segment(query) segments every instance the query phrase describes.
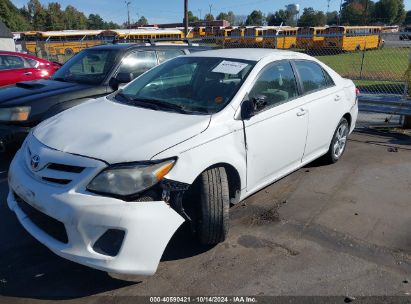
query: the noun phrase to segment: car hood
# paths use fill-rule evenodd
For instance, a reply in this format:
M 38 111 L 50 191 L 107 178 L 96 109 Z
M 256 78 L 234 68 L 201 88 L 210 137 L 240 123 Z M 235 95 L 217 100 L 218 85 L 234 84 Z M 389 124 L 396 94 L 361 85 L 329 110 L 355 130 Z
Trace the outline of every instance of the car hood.
M 44 98 L 45 97 L 52 96 L 61 92 L 63 93 L 71 92 L 71 91 L 90 87 L 90 85 L 81 84 L 65 82 L 49 80 L 39 80 L 35 81 L 20 82 L 13 85 L 2 88 L 0 96 L 0 106 L 11 106 L 20 105 L 20 104 L 40 97 Z
M 33 134 L 42 143 L 52 148 L 65 152 L 100 159 L 112 164 L 117 163 L 149 160 L 157 154 L 167 149 L 201 133 L 209 126 L 210 115 L 189 115 L 171 112 L 158 111 L 126 105 L 111 101 L 106 98 L 99 98 L 63 112 L 43 122 L 34 129 Z
M 104 94 L 106 90 L 105 86 L 98 86 L 49 80 L 39 80 L 35 81 L 31 81 L 18 83 L 17 84 L 1 88 L 0 101 L 0 107 L 29 106 L 31 107 L 30 121 L 36 121 L 41 120 L 41 115 L 53 106 L 60 103 L 72 100 L 91 97 Z

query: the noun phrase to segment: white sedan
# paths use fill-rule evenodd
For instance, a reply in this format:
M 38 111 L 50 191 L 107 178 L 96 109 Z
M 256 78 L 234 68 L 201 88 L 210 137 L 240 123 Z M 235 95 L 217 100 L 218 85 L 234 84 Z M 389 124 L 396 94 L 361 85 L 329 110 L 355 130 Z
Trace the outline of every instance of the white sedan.
M 110 272 L 146 275 L 155 273 L 162 254 L 171 237 L 184 221 L 188 221 L 202 243 L 215 244 L 224 241 L 228 233 L 229 207 L 293 171 L 320 157 L 332 163 L 340 159 L 346 147 L 347 137 L 354 128 L 358 112 L 356 88 L 351 80 L 345 79 L 316 59 L 301 53 L 264 49 L 223 49 L 203 52 L 173 59 L 147 72 L 119 91 L 75 107 L 45 121 L 32 131 L 10 166 L 8 205 L 28 232 L 58 255 L 88 266 Z

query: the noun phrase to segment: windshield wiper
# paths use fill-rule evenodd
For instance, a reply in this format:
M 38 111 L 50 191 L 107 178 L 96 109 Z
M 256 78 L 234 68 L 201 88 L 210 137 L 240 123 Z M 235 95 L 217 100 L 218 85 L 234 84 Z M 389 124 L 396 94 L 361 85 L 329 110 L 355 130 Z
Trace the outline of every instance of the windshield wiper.
M 160 109 L 167 109 L 176 111 L 182 113 L 187 113 L 187 112 L 186 108 L 180 105 L 175 104 L 162 101 L 163 100 L 151 99 L 140 98 L 136 98 L 132 100 L 134 101 L 132 102 L 143 103 L 152 106 L 154 109 L 154 106 L 157 110 Z
M 190 113 L 197 113 L 206 114 L 202 108 L 197 109 L 193 109 L 182 106 L 177 104 L 171 103 L 156 99 L 140 98 L 134 98 L 129 95 L 124 94 L 121 90 L 114 97 L 120 96 L 127 104 L 132 104 L 138 106 L 155 110 L 166 109 L 185 114 Z
M 119 90 L 113 97 L 118 100 L 116 97 L 120 97 L 128 103 L 131 103 L 133 100 L 130 96 L 123 93 L 122 90 Z

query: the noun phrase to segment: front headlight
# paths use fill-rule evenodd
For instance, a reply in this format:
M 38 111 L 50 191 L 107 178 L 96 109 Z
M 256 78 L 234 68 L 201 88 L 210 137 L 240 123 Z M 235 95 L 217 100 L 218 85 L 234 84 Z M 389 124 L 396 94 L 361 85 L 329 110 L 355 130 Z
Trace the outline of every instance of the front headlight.
M 27 106 L 21 106 L 23 107 L 4 108 L 0 108 L 0 121 L 25 121 L 28 119 L 31 109 L 31 107 Z
M 128 196 L 139 193 L 153 186 L 163 179 L 164 176 L 171 170 L 175 163 L 175 159 L 171 159 L 157 163 L 142 164 L 124 164 L 111 166 L 100 173 L 91 181 L 87 187 L 88 190 L 93 192 L 100 193 L 110 194 L 118 196 Z

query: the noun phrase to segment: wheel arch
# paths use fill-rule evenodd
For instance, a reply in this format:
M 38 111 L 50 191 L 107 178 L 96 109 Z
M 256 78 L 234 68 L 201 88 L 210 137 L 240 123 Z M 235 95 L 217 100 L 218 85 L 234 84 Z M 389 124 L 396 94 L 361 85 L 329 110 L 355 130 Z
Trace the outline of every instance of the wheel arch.
M 349 127 L 349 129 L 351 129 L 352 119 L 352 117 L 350 113 L 347 113 L 343 115 L 343 119 L 344 118 L 348 121 Z
M 219 167 L 223 167 L 225 169 L 227 176 L 229 191 L 230 199 L 234 199 L 236 204 L 237 203 L 239 199 L 239 195 L 242 188 L 241 180 L 240 175 L 237 169 L 232 165 L 228 163 L 222 162 L 220 162 L 207 167 L 197 176 L 193 184 L 196 182 L 203 172 L 213 168 Z

